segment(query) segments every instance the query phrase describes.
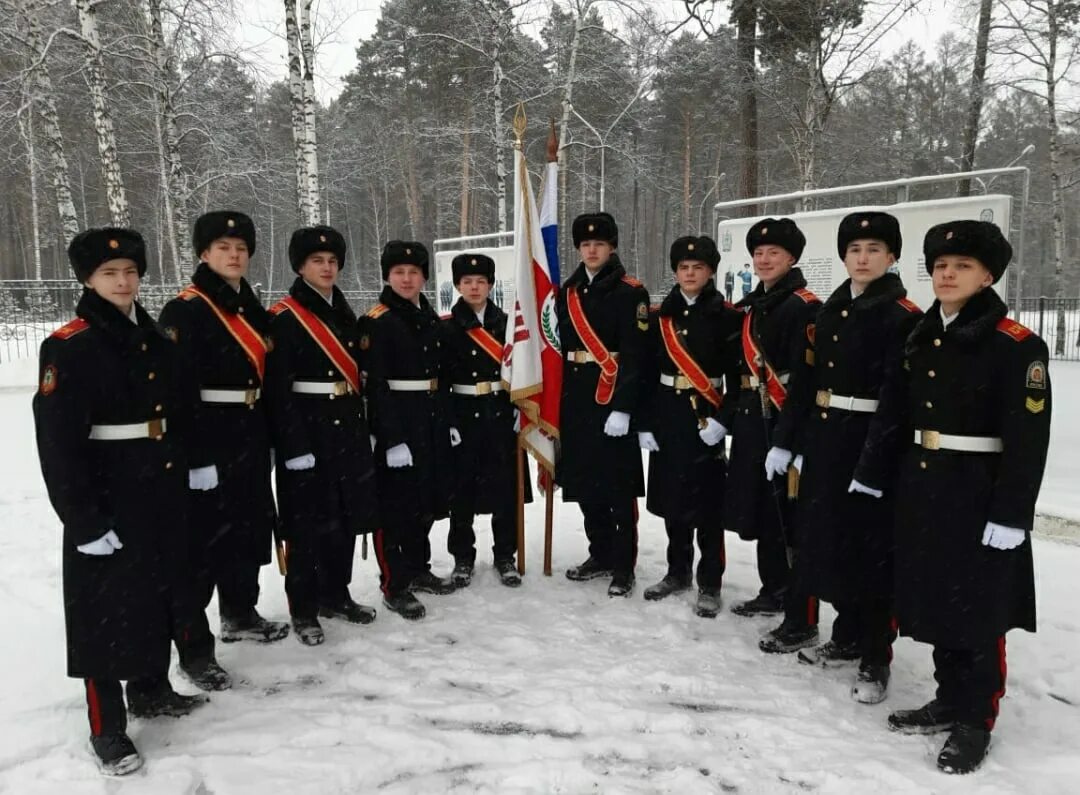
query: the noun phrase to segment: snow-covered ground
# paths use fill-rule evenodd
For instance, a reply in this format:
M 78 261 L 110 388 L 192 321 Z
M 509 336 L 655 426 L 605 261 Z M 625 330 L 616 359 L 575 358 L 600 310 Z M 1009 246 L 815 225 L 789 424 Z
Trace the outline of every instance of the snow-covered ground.
M 291 638 L 273 646 L 222 645 L 219 659 L 243 683 L 185 720 L 132 721 L 131 732 L 147 758 L 146 769 L 127 781 L 102 780 L 89 759 L 82 685 L 65 677 L 59 562 L 59 528 L 46 499 L 35 454 L 26 374 L 0 373 L 0 436 L 4 441 L 0 461 L 0 638 L 0 791 L 14 793 L 235 793 L 478 792 L 761 793 L 810 791 L 852 793 L 904 792 L 1073 793 L 1080 776 L 1080 620 L 1072 608 L 1080 602 L 1080 547 L 1036 539 L 1040 632 L 1009 635 L 1009 685 L 990 758 L 977 774 L 957 781 L 935 772 L 934 760 L 942 738 L 898 737 L 884 727 L 888 710 L 922 704 L 933 692 L 929 649 L 906 640 L 897 642 L 891 695 L 881 706 L 856 705 L 848 696 L 852 671 L 820 671 L 758 652 L 756 642 L 773 621 L 740 619 L 726 612 L 713 622 L 693 616 L 690 595 L 646 604 L 640 588 L 664 574 L 664 526 L 646 513 L 642 520 L 637 592 L 632 600 L 608 600 L 605 582 L 570 584 L 561 572 L 585 555 L 578 510 L 556 504 L 554 578 L 541 576 L 542 505 L 530 506 L 526 581 L 517 592 L 502 588 L 485 564 L 470 589 L 447 597 L 425 597 L 429 618 L 412 625 L 382 610 L 375 624 L 362 628 L 327 622 L 327 644 L 308 650 Z M 1039 510 L 1080 518 L 1080 419 L 1065 415 L 1080 392 L 1080 364 L 1051 366 L 1057 398 L 1051 464 Z M 751 596 L 757 585 L 751 545 L 729 539 L 725 604 Z M 270 617 L 287 616 L 281 578 L 273 566 L 263 568 L 261 610 Z M 378 604 L 376 564 L 358 557 L 353 592 L 360 601 Z M 445 521 L 433 531 L 436 571 L 448 570 Z M 489 560 L 487 520 L 480 519 L 481 561 Z M 823 636 L 832 616 L 826 609 Z

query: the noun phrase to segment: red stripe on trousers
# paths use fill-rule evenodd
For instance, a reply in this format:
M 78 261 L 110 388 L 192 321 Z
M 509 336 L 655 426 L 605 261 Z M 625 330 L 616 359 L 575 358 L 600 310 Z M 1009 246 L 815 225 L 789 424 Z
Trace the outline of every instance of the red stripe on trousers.
M 632 567 L 636 568 L 638 552 L 638 527 L 639 515 L 638 500 L 635 496 L 633 500 L 633 509 L 632 513 L 633 521 L 633 548 Z
M 819 602 L 817 597 L 812 596 L 807 598 L 807 622 L 809 626 L 816 626 L 819 621 Z
M 1006 689 L 1007 668 L 1005 636 L 1001 636 L 998 640 L 999 669 L 1001 677 L 1000 689 L 995 692 L 991 698 L 991 704 L 992 716 L 986 720 L 986 727 L 988 731 L 993 729 L 995 724 L 996 718 L 999 712 L 999 701 L 1004 696 Z
M 92 735 L 96 737 L 101 736 L 102 730 L 102 720 L 100 702 L 95 683 L 93 679 L 86 679 L 85 682 L 87 698 L 88 712 Z
M 389 596 L 390 570 L 384 551 L 384 532 L 382 528 L 378 528 L 375 533 L 375 551 L 377 560 L 380 570 L 381 577 L 380 588 L 385 596 Z

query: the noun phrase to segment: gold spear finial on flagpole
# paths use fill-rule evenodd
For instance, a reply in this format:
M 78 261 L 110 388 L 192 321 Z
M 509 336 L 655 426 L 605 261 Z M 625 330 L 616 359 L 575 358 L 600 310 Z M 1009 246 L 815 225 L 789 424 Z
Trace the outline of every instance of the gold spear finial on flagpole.
M 515 146 L 520 149 L 522 147 L 522 143 L 526 128 L 527 120 L 523 103 L 519 102 L 517 106 L 513 120 L 513 129 L 516 140 Z

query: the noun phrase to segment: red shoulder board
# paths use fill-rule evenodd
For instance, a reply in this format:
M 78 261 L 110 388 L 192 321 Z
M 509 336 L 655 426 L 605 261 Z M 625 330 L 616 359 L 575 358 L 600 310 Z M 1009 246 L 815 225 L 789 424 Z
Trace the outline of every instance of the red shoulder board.
M 270 307 L 269 312 L 273 315 L 278 315 L 287 310 L 288 308 L 284 301 L 280 301 Z
M 643 286 L 641 281 L 627 275 L 622 276 L 622 281 L 628 284 L 633 287 L 639 287 Z
M 661 304 L 651 304 L 649 307 L 650 314 L 657 314 L 661 308 Z
M 921 309 L 918 305 L 906 298 L 899 298 L 896 303 L 910 313 L 921 313 Z
M 808 289 L 802 288 L 793 293 L 807 304 L 820 303 L 820 301 L 814 293 Z
M 1007 318 L 1002 318 L 996 325 L 997 330 L 1012 338 L 1018 342 L 1022 341 L 1033 334 L 1031 330 L 1014 320 Z
M 725 308 L 731 310 L 740 311 L 734 304 L 726 300 L 725 299 L 723 303 Z
M 380 302 L 375 304 L 366 314 L 369 318 L 377 318 L 389 311 L 389 307 Z
M 50 337 L 66 340 L 89 328 L 89 324 L 83 318 L 75 318 L 52 333 Z
M 197 293 L 190 289 L 186 287 L 179 292 L 177 296 L 179 298 L 186 301 L 190 301 L 198 297 Z

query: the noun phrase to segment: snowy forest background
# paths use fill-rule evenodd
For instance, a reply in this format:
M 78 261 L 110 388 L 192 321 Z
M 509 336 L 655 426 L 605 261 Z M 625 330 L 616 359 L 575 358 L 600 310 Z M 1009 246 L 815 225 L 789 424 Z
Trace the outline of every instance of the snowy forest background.
M 377 288 L 379 250 L 389 238 L 431 239 L 506 230 L 512 219 L 512 117 L 520 99 L 530 119 L 526 153 L 535 175 L 543 168 L 548 118 L 554 118 L 559 136 L 564 259 L 570 259 L 566 220 L 603 202 L 620 222 L 623 260 L 656 292 L 667 277 L 667 247 L 677 234 L 712 231 L 714 202 L 810 188 L 1020 163 L 1033 169 L 1025 233 L 1025 295 L 1075 296 L 1080 288 L 1076 208 L 1080 192 L 1076 50 L 1080 4 L 1074 0 L 976 0 L 958 11 L 970 30 L 906 44 L 882 58 L 882 43 L 925 0 L 745 0 L 660 3 L 627 0 L 385 0 L 373 36 L 356 43 L 356 62 L 340 94 L 321 102 L 316 95 L 319 38 L 333 27 L 334 3 L 282 0 L 290 56 L 278 71 L 247 57 L 236 36 L 243 12 L 224 0 L 0 0 L 0 279 L 68 278 L 65 243 L 77 229 L 111 222 L 139 227 L 152 247 L 150 282 L 177 283 L 191 273 L 190 222 L 205 209 L 235 207 L 253 215 L 260 236 L 251 279 L 279 289 L 290 275 L 286 254 L 289 233 L 300 224 L 322 221 L 342 229 L 351 247 L 345 287 Z M 987 190 L 1020 193 L 1019 181 L 943 185 L 935 195 Z

